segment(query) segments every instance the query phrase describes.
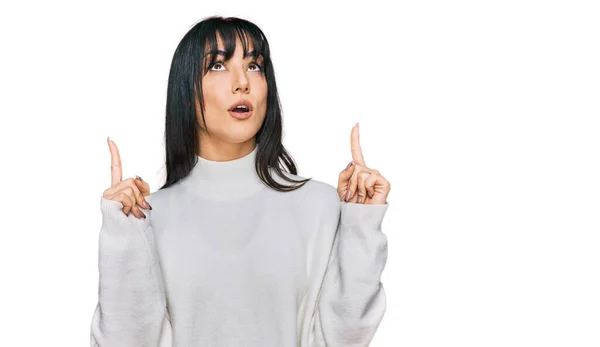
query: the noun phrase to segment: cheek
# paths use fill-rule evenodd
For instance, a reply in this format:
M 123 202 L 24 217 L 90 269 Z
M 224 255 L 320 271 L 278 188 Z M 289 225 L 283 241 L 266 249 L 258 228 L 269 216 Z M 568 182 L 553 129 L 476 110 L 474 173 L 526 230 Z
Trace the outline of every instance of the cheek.
M 265 82 L 264 80 L 257 84 L 256 92 L 259 105 L 263 111 L 266 110 L 267 98 L 268 90 L 266 80 Z
M 225 93 L 219 93 L 219 88 L 213 83 L 207 83 L 202 85 L 204 90 L 203 94 L 204 102 L 206 109 L 207 113 L 216 110 L 221 109 L 225 102 Z

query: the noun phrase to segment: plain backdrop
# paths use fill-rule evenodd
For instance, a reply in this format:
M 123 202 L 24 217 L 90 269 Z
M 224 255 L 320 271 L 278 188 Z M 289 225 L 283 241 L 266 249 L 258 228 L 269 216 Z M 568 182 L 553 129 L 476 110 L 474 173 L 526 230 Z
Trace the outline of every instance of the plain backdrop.
M 253 21 L 263 29 L 270 43 L 283 110 L 284 144 L 298 164 L 299 174 L 336 185 L 338 174 L 350 160 L 350 129 L 358 121 L 366 165 L 380 171 L 392 184 L 383 230 L 389 239 L 389 256 L 382 280 L 387 296 L 387 311 L 371 346 L 512 346 L 600 346 L 600 123 L 600 23 L 595 1 L 426 1 L 292 2 L 277 5 L 263 1 L 89 1 L 5 2 L 0 5 L 0 142 L 1 153 L 0 286 L 0 346 L 87 346 L 98 286 L 97 260 L 101 194 L 110 184 L 110 159 L 105 137 L 110 136 L 120 148 L 125 178 L 139 174 L 156 190 L 164 178 L 164 118 L 168 70 L 177 43 L 195 23 L 211 15 L 238 16 Z

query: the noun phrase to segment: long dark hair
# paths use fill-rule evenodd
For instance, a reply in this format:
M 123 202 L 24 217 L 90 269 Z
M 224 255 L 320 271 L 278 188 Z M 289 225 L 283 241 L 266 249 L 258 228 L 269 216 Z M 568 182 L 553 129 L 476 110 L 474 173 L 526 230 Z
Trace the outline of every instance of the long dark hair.
M 176 48 L 169 72 L 166 108 L 165 138 L 166 156 L 166 181 L 160 189 L 169 187 L 186 177 L 197 163 L 200 146 L 199 135 L 200 126 L 197 118 L 196 98 L 198 98 L 203 122 L 207 130 L 204 114 L 204 102 L 202 94 L 202 77 L 206 65 L 204 59 L 207 50 L 213 58 L 217 48 L 217 32 L 221 38 L 226 53 L 225 60 L 229 60 L 235 51 L 237 37 L 242 44 L 244 56 L 246 56 L 250 40 L 255 51 L 263 57 L 263 70 L 268 85 L 266 114 L 262 125 L 256 135 L 257 148 L 255 167 L 257 174 L 266 185 L 278 191 L 291 191 L 299 188 L 312 178 L 297 181 L 285 176 L 283 170 L 297 176 L 297 170 L 293 159 L 282 144 L 282 125 L 281 108 L 267 39 L 259 27 L 247 20 L 234 17 L 223 18 L 217 15 L 198 22 L 186 33 Z M 301 184 L 294 186 L 282 185 L 272 177 L 269 168 L 273 169 L 280 177 L 289 182 Z

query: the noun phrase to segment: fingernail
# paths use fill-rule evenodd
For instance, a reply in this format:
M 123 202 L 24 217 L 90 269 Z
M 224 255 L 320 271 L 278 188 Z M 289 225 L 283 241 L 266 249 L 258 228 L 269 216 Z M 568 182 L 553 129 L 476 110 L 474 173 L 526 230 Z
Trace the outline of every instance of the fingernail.
M 140 214 L 141 213 L 143 218 L 145 219 L 146 217 L 146 215 L 142 212 L 140 210 Z
M 353 165 L 353 161 L 351 161 L 347 166 L 344 171 L 346 171 Z
M 142 178 L 141 177 L 136 175 L 136 178 L 143 182 L 144 182 Z
M 363 198 L 359 196 L 357 202 L 359 204 L 363 203 L 362 202 L 362 200 Z
M 152 208 L 150 204 L 145 200 L 142 201 L 142 202 L 145 208 L 148 209 L 152 210 Z
M 345 200 L 347 203 L 349 199 L 352 194 L 351 195 L 352 191 L 351 190 L 347 190 L 346 197 L 345 195 Z

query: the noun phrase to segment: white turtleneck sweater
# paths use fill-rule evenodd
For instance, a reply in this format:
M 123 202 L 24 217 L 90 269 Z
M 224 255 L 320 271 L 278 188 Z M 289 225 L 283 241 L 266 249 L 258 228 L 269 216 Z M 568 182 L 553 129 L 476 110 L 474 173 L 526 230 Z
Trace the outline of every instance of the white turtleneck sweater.
M 102 223 L 99 239 L 99 299 L 91 322 L 91 347 L 131 347 L 254 346 L 267 347 L 368 346 L 386 310 L 386 296 L 380 280 L 387 258 L 387 239 L 380 227 L 389 204 L 369 205 L 341 202 L 334 186 L 313 179 L 293 192 L 278 192 L 262 183 L 254 170 L 257 147 L 249 155 L 231 161 L 217 162 L 198 157 L 198 163 L 188 176 L 173 186 L 152 193 L 147 199 L 154 209 L 145 211 L 146 220 L 123 214 L 121 203 L 101 198 Z M 272 171 L 278 182 L 289 184 Z M 302 176 L 285 174 L 297 179 Z

